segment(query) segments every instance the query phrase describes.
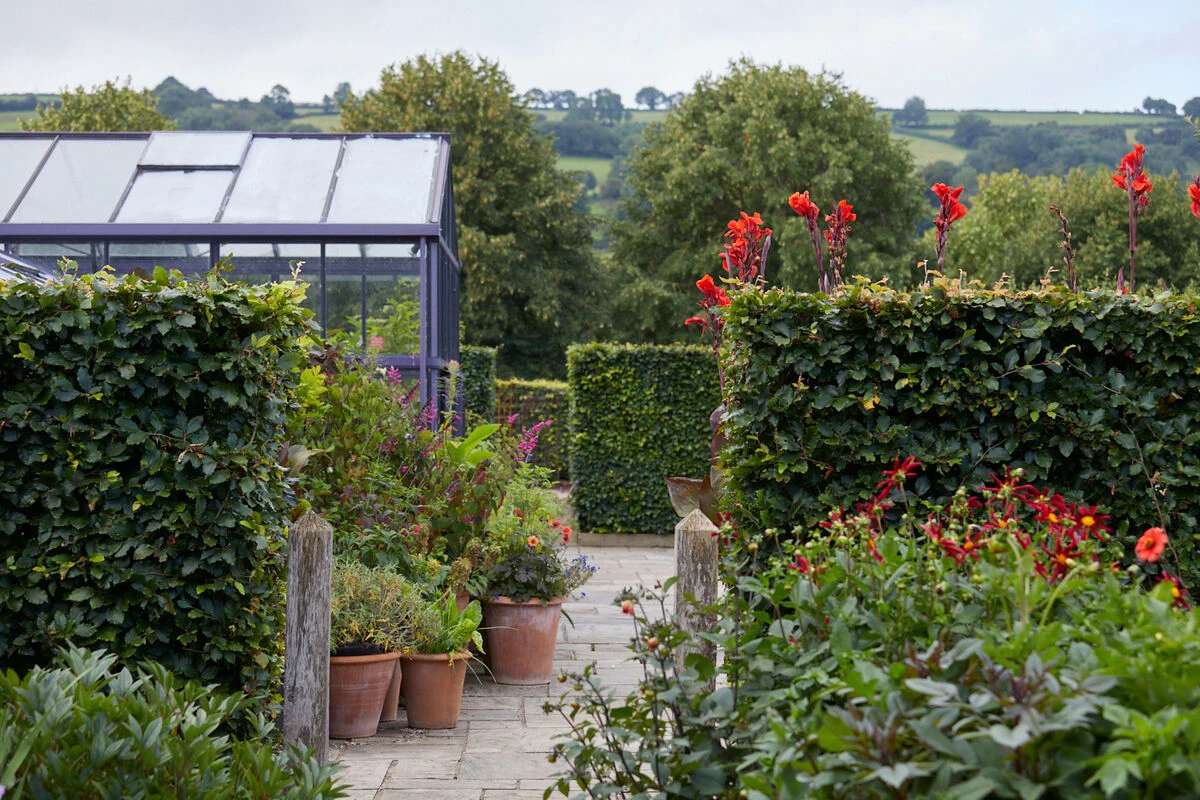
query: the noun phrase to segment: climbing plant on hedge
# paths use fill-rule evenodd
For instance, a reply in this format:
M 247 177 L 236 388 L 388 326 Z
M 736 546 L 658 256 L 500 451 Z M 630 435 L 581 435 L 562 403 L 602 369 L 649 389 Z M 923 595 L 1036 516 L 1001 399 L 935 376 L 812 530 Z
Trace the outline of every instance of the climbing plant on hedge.
M 300 308 L 304 287 L 293 282 L 255 286 L 226 283 L 216 271 L 197 283 L 157 268 L 150 280 L 101 274 L 68 277 L 41 285 L 0 282 L 0 626 L 0 666 L 22 668 L 51 661 L 56 645 L 103 646 L 124 659 L 155 659 L 179 675 L 254 693 L 273 691 L 281 668 L 284 573 L 283 479 L 277 464 L 281 433 L 311 313 Z
M 973 489 L 1007 465 L 1023 467 L 1029 480 L 1054 486 L 1070 499 L 1103 503 L 1126 550 L 1147 526 L 1160 525 L 1172 533 L 1186 582 L 1200 586 L 1200 562 L 1193 539 L 1200 503 L 1200 377 L 1194 358 L 1200 350 L 1200 321 L 1194 296 L 1139 296 L 1100 292 L 1074 294 L 1062 287 L 1021 293 L 961 289 L 956 281 L 939 280 L 923 290 L 907 294 L 860 282 L 834 297 L 779 290 L 738 292 L 726 312 L 728 404 L 726 467 L 741 512 L 750 524 L 807 537 L 830 508 L 846 507 L 871 495 L 882 467 L 897 457 L 914 456 L 927 466 L 911 488 L 919 498 L 944 503 L 961 484 Z
M 590 344 L 573 346 L 568 352 L 568 380 L 571 396 L 570 472 L 577 489 L 572 497 L 580 528 L 590 532 L 671 533 L 678 519 L 669 502 L 665 481 L 668 476 L 702 474 L 708 469 L 710 438 L 709 416 L 720 401 L 716 372 L 710 349 L 699 346 L 643 346 Z

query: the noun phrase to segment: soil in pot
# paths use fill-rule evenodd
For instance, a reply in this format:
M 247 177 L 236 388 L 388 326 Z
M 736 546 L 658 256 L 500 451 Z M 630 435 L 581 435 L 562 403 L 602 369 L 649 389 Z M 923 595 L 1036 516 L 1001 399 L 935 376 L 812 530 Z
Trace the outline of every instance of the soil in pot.
M 371 655 L 330 657 L 329 714 L 329 737 L 341 739 L 368 737 L 376 733 L 389 684 L 395 672 L 399 653 L 383 653 Z
M 549 683 L 553 674 L 553 664 L 562 600 L 558 598 L 543 603 L 539 600 L 517 603 L 505 597 L 489 599 L 484 605 L 483 631 L 492 674 L 495 681 L 500 684 L 533 685 Z
M 404 682 L 408 727 L 423 729 L 446 729 L 457 727 L 469 653 L 462 652 L 454 655 L 452 660 L 448 654 L 419 654 L 405 655 L 400 659 L 405 677 Z

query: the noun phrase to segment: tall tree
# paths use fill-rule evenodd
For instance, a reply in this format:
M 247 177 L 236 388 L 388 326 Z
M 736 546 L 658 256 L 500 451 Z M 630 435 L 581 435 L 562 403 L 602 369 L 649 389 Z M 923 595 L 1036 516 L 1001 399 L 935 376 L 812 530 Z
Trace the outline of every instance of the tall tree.
M 269 109 L 282 119 L 290 119 L 295 117 L 294 104 L 291 100 L 289 90 L 281 84 L 275 84 L 269 93 L 261 98 L 260 104 Z
M 718 274 L 723 223 L 742 212 L 760 212 L 775 234 L 767 271 L 769 280 L 809 289 L 816 287 L 813 254 L 804 223 L 788 208 L 787 199 L 792 192 L 807 190 L 826 213 L 842 198 L 852 204 L 858 217 L 849 245 L 849 264 L 853 271 L 868 271 L 868 262 L 901 254 L 926 207 L 908 147 L 890 137 L 889 123 L 877 114 L 872 104 L 828 74 L 811 75 L 802 69 L 760 65 L 745 59 L 734 62 L 726 75 L 704 77 L 661 125 L 647 127 L 644 144 L 626 161 L 629 198 L 622 203 L 626 218 L 613 226 L 615 262 L 630 270 L 621 306 L 613 316 L 633 323 L 629 338 L 675 339 L 684 335 L 680 322 L 695 305 L 694 283 L 704 269 Z
M 635 102 L 639 105 L 644 106 L 651 111 L 655 110 L 661 105 L 665 104 L 667 100 L 667 96 L 655 87 L 651 86 L 646 86 L 639 90 L 635 96 Z
M 964 148 L 971 149 L 982 139 L 994 134 L 992 123 L 986 118 L 974 112 L 966 112 L 960 114 L 956 120 L 951 138 L 954 144 Z
M 1175 116 L 1177 112 L 1175 105 L 1161 98 L 1154 98 L 1147 96 L 1143 102 L 1143 107 L 1147 113 L 1166 116 Z
M 620 123 L 624 116 L 624 108 L 620 94 L 614 92 L 606 87 L 593 92 L 592 103 L 596 112 L 596 116 L 600 121 L 612 124 Z
M 544 108 L 547 104 L 547 96 L 545 92 L 539 88 L 536 87 L 526 92 L 525 98 L 529 106 L 536 108 Z
M 496 63 L 457 52 L 433 59 L 423 56 L 383 69 L 380 87 L 346 100 L 341 121 L 347 131 L 449 131 L 460 250 L 463 265 L 462 318 L 467 343 L 500 346 L 501 369 L 507 374 L 530 376 L 562 375 L 566 344 L 592 337 L 604 301 L 602 278 L 592 253 L 589 217 L 573 208 L 581 184 L 555 167 L 556 157 L 549 138 L 533 132 L 534 116 L 520 102 L 509 79 Z
M 64 89 L 57 104 L 39 105 L 32 119 L 19 121 L 21 129 L 27 131 L 142 131 L 175 129 L 176 123 L 158 110 L 158 99 L 148 90 L 136 91 L 130 88 L 128 77 L 124 85 L 118 86 L 108 81 L 89 90 L 80 85 L 73 91 Z
M 928 117 L 925 101 L 920 96 L 913 96 L 906 101 L 902 109 L 898 110 L 892 114 L 892 119 L 895 124 L 905 126 L 917 127 L 927 125 Z
M 1193 97 L 1184 103 L 1182 107 L 1183 114 L 1193 119 L 1200 118 L 1200 97 Z
M 339 105 L 343 104 L 352 93 L 351 83 L 343 81 L 338 83 L 332 95 L 333 101 Z

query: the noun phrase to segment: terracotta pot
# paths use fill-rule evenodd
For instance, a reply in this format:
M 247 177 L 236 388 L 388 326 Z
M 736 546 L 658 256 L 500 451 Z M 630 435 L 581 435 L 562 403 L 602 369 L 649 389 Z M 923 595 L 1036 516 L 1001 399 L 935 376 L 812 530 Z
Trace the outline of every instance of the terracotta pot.
M 394 721 L 397 717 L 400 698 L 402 691 L 402 670 L 399 658 L 395 663 L 395 668 L 386 693 L 380 717 L 380 722 L 387 722 Z
M 457 609 L 460 614 L 464 611 L 471 601 L 471 597 L 468 591 L 464 589 L 456 592 L 455 599 Z
M 402 656 L 401 661 L 405 677 L 404 682 L 408 723 L 409 727 L 423 729 L 444 729 L 455 728 L 458 722 L 469 654 L 464 651 L 453 655 L 453 662 L 448 654 L 415 654 Z
M 360 656 L 330 656 L 329 714 L 329 737 L 342 739 L 372 736 L 376 733 L 386 693 L 390 682 L 396 671 L 396 661 L 401 655 L 395 652 Z
M 495 681 L 502 684 L 533 685 L 549 683 L 553 674 L 553 661 L 562 602 L 562 598 L 551 599 L 544 604 L 539 600 L 517 603 L 506 597 L 489 598 L 484 605 L 484 633 L 491 671 Z

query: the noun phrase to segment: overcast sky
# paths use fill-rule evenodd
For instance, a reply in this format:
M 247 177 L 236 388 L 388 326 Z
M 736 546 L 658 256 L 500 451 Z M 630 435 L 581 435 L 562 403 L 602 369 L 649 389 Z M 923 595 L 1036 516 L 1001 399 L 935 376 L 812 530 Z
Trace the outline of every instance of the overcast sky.
M 719 74 L 738 56 L 842 74 L 847 85 L 885 106 L 894 107 L 916 94 L 931 108 L 983 108 L 1049 110 L 1132 110 L 1149 94 L 1179 105 L 1200 93 L 1200 0 L 960 0 L 954 3 L 911 0 L 652 1 L 502 0 L 115 0 L 0 0 L 5 42 L 0 48 L 0 92 L 50 91 L 130 76 L 135 87 L 152 87 L 168 75 L 222 98 L 258 98 L 278 83 L 287 87 L 295 101 L 318 101 L 345 80 L 358 92 L 377 85 L 382 67 L 419 55 L 462 50 L 498 61 L 518 89 L 569 89 L 583 94 L 604 86 L 618 92 L 630 107 L 637 89 L 650 84 L 665 92 L 686 91 L 705 73 Z

